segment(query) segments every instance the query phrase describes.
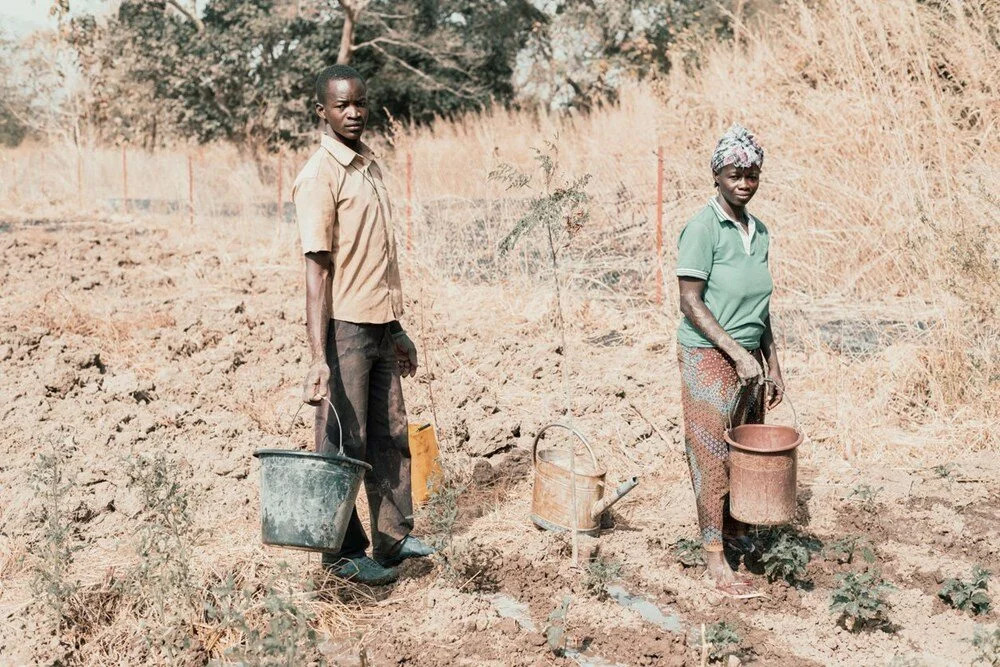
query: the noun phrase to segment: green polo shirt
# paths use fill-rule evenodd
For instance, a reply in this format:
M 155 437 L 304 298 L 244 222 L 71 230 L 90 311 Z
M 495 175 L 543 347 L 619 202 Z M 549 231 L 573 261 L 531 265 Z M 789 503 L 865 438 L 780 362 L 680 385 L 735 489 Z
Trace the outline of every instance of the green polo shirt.
M 757 349 L 769 317 L 769 302 L 773 286 L 768 264 L 769 238 L 768 229 L 756 218 L 748 213 L 750 233 L 746 235 L 739 225 L 727 217 L 714 198 L 687 224 L 679 237 L 676 276 L 700 278 L 706 282 L 702 297 L 707 307 L 727 333 L 748 350 Z M 715 347 L 685 316 L 678 329 L 678 342 L 685 347 Z

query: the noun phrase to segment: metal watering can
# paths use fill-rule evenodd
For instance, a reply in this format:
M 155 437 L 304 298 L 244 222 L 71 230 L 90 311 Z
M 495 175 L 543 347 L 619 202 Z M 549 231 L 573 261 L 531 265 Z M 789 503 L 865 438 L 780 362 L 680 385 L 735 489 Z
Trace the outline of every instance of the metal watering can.
M 536 435 L 533 445 L 533 459 L 535 471 L 531 520 L 541 529 L 558 531 L 567 530 L 592 535 L 598 531 L 600 516 L 638 484 L 638 477 L 634 476 L 621 484 L 606 497 L 605 470 L 599 468 L 594 452 L 586 439 L 575 428 L 559 423 L 545 425 Z M 590 460 L 576 460 L 573 450 L 546 449 L 539 452 L 538 444 L 541 437 L 549 428 L 558 427 L 568 430 L 582 442 L 590 455 Z

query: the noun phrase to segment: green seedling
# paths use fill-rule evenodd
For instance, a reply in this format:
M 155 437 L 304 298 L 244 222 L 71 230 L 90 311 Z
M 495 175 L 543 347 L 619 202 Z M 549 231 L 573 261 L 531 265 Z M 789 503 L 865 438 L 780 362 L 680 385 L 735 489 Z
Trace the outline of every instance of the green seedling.
M 810 551 L 805 540 L 794 533 L 789 531 L 782 531 L 775 540 L 767 540 L 771 542 L 761 557 L 765 572 L 770 581 L 774 581 L 780 578 L 791 584 L 799 582 L 804 582 L 808 564 L 810 560 Z
M 621 578 L 623 570 L 623 564 L 618 560 L 599 557 L 589 562 L 585 574 L 584 584 L 589 593 L 602 600 L 607 598 L 607 585 L 612 582 Z
M 454 527 L 457 521 L 459 513 L 459 499 L 469 485 L 462 478 L 458 471 L 448 467 L 420 510 L 420 516 L 427 528 L 429 543 L 440 551 L 446 550 L 452 541 Z
M 740 649 L 741 637 L 734 626 L 724 621 L 720 621 L 706 626 L 704 640 L 710 647 L 708 656 L 711 661 L 721 661 L 732 655 L 740 656 Z
M 946 579 L 938 593 L 939 597 L 953 607 L 963 611 L 969 611 L 976 616 L 988 612 L 991 605 L 991 601 L 988 595 L 988 583 L 991 573 L 977 565 L 972 571 L 972 579 L 967 581 L 955 578 Z
M 685 567 L 705 566 L 704 550 L 702 542 L 686 538 L 680 538 L 671 545 L 671 549 L 677 561 Z
M 237 664 L 248 665 L 283 665 L 312 664 L 320 656 L 318 635 L 312 626 L 314 619 L 310 612 L 296 604 L 293 590 L 288 581 L 271 580 L 262 586 L 239 588 L 231 576 L 221 584 L 211 589 L 209 597 L 204 604 L 205 618 L 216 623 L 220 630 L 235 633 L 237 641 L 225 651 L 225 656 Z
M 856 535 L 849 535 L 837 539 L 826 546 L 826 555 L 828 560 L 832 560 L 842 564 L 851 564 L 858 553 L 867 564 L 874 564 L 876 557 L 873 546 L 868 538 Z
M 932 473 L 939 478 L 945 479 L 950 477 L 954 469 L 954 464 L 946 464 L 936 465 L 931 468 Z
M 499 244 L 499 255 L 506 256 L 515 248 L 521 238 L 537 226 L 544 227 L 549 251 L 556 307 L 556 328 L 559 334 L 563 358 L 560 363 L 566 412 L 571 411 L 569 386 L 568 355 L 563 289 L 559 258 L 590 217 L 589 196 L 586 189 L 591 177 L 589 173 L 576 179 L 569 179 L 562 175 L 558 162 L 559 154 L 558 144 L 553 140 L 546 141 L 543 148 L 534 148 L 535 159 L 541 172 L 541 182 L 533 185 L 531 176 L 509 165 L 501 164 L 489 174 L 490 180 L 504 183 L 508 190 L 528 190 L 532 195 L 528 209 Z
M 883 491 L 882 487 L 874 487 L 870 485 L 862 483 L 853 487 L 847 497 L 847 500 L 859 504 L 865 511 L 872 512 L 876 509 L 878 496 Z
M 976 649 L 976 655 L 973 659 L 971 664 L 976 665 L 1000 666 L 1000 626 L 991 630 L 981 626 L 976 626 L 973 637 L 971 641 L 973 648 Z
M 195 527 L 191 491 L 180 482 L 180 469 L 160 452 L 152 455 L 142 455 L 129 459 L 124 465 L 129 487 L 137 491 L 142 503 L 142 523 L 136 532 L 139 563 L 129 582 L 131 593 L 139 599 L 142 612 L 140 624 L 146 638 L 151 662 L 177 663 L 187 661 L 196 649 L 190 631 L 191 618 L 199 612 L 203 592 L 192 569 L 192 553 L 201 532 Z
M 73 562 L 73 554 L 79 547 L 74 537 L 66 499 L 74 485 L 64 479 L 59 454 L 39 454 L 29 478 L 39 504 L 42 535 L 36 553 L 39 557 L 37 566 L 33 568 L 32 588 L 35 598 L 48 618 L 54 631 L 59 635 L 70 624 L 67 612 L 68 604 L 79 588 L 79 582 L 69 578 L 69 569 Z
M 874 570 L 861 573 L 853 572 L 836 576 L 837 588 L 831 593 L 830 611 L 838 616 L 838 620 L 850 631 L 856 631 L 868 627 L 885 627 L 889 624 L 888 615 L 892 606 L 886 598 L 888 591 L 895 590 L 893 586 L 884 580 Z
M 566 633 L 567 618 L 570 605 L 572 598 L 569 596 L 564 596 L 560 606 L 556 607 L 548 616 L 548 624 L 544 631 L 547 644 L 550 650 L 556 655 L 560 655 L 564 652 L 567 640 Z

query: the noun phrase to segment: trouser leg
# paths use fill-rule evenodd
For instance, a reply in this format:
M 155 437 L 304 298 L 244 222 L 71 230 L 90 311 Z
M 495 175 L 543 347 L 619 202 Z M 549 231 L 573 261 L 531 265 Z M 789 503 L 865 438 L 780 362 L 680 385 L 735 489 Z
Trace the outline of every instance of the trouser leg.
M 335 417 L 325 402 L 317 411 L 317 450 L 323 453 L 338 453 L 342 431 L 344 453 L 347 457 L 365 461 L 367 445 L 367 419 L 370 373 L 373 359 L 371 333 L 366 326 L 333 320 L 330 325 L 327 338 L 326 358 L 331 372 L 328 396 L 338 412 Z M 364 555 L 370 543 L 355 508 L 352 514 L 339 555 L 324 554 L 323 563 L 334 562 L 341 558 L 352 558 Z M 336 416 L 340 421 L 339 428 Z
M 685 348 L 679 348 L 679 362 L 682 380 L 682 401 L 685 429 L 685 446 L 695 495 L 699 524 L 705 549 L 709 551 L 722 551 L 724 501 L 729 491 L 728 449 L 723 436 L 726 428 L 727 414 L 737 381 L 735 372 L 723 354 L 713 348 Z
M 378 556 L 388 556 L 413 529 L 410 458 L 406 414 L 399 371 L 391 336 L 386 327 L 379 349 L 378 357 L 372 365 L 370 375 L 367 421 L 368 443 L 368 462 L 372 467 L 366 487 L 370 510 L 373 551 Z

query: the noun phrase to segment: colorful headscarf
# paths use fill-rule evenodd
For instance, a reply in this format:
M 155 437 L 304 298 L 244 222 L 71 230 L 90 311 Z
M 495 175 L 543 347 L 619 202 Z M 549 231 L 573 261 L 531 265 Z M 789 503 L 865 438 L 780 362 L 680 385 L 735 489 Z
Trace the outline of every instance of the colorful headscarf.
M 733 165 L 739 168 L 748 168 L 752 166 L 762 167 L 764 156 L 764 151 L 752 133 L 744 127 L 738 123 L 732 125 L 719 141 L 711 159 L 711 166 L 713 173 L 718 173 L 725 165 Z

